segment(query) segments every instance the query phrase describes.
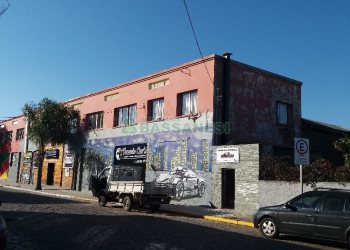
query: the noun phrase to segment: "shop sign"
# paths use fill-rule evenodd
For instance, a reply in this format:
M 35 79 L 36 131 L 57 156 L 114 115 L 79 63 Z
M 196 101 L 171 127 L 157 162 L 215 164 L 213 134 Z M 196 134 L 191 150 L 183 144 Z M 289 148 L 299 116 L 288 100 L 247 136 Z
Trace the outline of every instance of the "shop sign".
M 64 167 L 67 168 L 72 168 L 74 164 L 74 153 L 67 152 L 65 153 L 64 162 Z
M 59 157 L 59 149 L 47 149 L 49 150 L 45 150 L 45 156 L 43 156 L 47 159 L 58 159 Z
M 238 163 L 239 161 L 239 149 L 236 147 L 226 147 L 224 148 L 217 148 L 216 152 L 217 158 L 217 163 L 221 163 L 230 162 Z
M 147 145 L 148 144 L 145 143 L 141 144 L 136 144 L 119 146 L 115 146 L 114 153 L 114 164 L 119 165 L 146 165 L 147 153 Z
M 26 164 L 31 164 L 32 162 L 32 152 L 28 152 L 24 154 L 23 163 Z

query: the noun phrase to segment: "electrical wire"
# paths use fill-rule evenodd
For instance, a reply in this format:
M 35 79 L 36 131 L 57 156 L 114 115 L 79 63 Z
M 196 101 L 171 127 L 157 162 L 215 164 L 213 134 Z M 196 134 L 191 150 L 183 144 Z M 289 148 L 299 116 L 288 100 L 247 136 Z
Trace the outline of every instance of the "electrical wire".
M 200 47 L 198 39 L 196 35 L 195 31 L 191 18 L 186 2 L 186 0 L 183 0 L 183 1 L 186 11 L 188 18 L 192 31 L 195 41 L 201 57 L 205 67 L 207 73 L 212 84 L 213 82 L 213 81 L 211 77 L 205 62 L 204 59 L 201 48 Z

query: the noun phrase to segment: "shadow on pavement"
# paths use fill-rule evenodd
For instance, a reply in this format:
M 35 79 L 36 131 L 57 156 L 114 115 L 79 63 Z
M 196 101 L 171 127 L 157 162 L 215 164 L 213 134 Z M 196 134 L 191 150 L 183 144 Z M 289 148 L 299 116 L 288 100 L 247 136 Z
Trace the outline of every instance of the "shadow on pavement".
M 8 221 L 8 230 L 9 234 L 8 249 L 143 249 L 147 250 L 158 249 L 239 249 L 301 249 L 314 249 L 287 242 L 271 240 L 242 234 L 215 229 L 199 225 L 150 216 L 138 215 L 116 215 L 112 216 L 100 215 L 80 215 L 48 213 L 14 212 L 9 211 L 7 212 L 2 212 L 3 217 L 20 218 Z
M 76 201 L 68 199 L 51 197 L 39 194 L 34 194 L 27 192 L 23 193 L 23 191 L 15 191 L 13 190 L 9 191 L 2 189 L 0 189 L 0 200 L 3 204 L 7 203 L 28 204 L 39 204 L 44 202 L 46 204 L 57 204 L 78 203 L 82 203 L 77 201 Z M 13 195 L 14 192 L 17 195 Z

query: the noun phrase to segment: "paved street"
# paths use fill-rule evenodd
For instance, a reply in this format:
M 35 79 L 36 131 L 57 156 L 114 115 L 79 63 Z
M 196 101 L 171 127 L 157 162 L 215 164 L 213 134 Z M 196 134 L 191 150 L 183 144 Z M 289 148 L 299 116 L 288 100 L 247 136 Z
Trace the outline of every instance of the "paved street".
M 95 203 L 81 202 L 31 194 L 0 188 L 0 199 L 3 203 L 0 212 L 7 222 L 9 233 L 9 240 L 7 249 L 113 249 L 143 249 L 147 250 L 178 249 L 346 249 L 344 245 L 308 240 L 297 238 L 284 237 L 280 240 L 269 240 L 262 237 L 256 229 L 242 226 L 236 226 L 228 224 L 166 214 L 161 212 L 153 213 L 147 210 L 127 212 L 113 206 L 100 207 Z

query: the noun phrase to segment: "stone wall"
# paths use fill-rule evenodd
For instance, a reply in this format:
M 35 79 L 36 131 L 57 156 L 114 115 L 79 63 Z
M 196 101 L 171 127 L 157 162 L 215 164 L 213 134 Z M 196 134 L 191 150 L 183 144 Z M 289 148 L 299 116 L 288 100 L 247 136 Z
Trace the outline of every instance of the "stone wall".
M 259 207 L 274 205 L 281 204 L 286 202 L 296 196 L 301 194 L 300 186 L 299 182 L 275 181 L 259 181 Z M 318 187 L 331 188 L 346 189 L 350 189 L 350 183 L 348 183 L 344 186 L 341 184 L 333 182 L 321 182 L 316 185 Z M 305 192 L 313 190 L 310 185 L 305 185 L 304 183 L 303 188 L 304 193 Z
M 213 170 L 212 193 L 212 203 L 217 207 L 222 209 L 222 169 L 235 169 L 235 197 L 234 210 L 235 214 L 247 216 L 254 214 L 259 206 L 259 152 L 260 148 L 259 144 L 246 144 L 248 145 L 226 146 L 221 146 L 213 147 Z M 239 150 L 239 163 L 217 163 L 217 157 L 216 152 L 217 148 L 224 148 L 227 147 L 237 147 Z

